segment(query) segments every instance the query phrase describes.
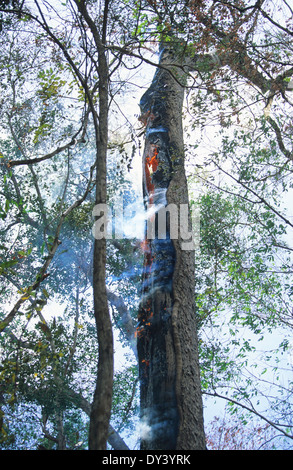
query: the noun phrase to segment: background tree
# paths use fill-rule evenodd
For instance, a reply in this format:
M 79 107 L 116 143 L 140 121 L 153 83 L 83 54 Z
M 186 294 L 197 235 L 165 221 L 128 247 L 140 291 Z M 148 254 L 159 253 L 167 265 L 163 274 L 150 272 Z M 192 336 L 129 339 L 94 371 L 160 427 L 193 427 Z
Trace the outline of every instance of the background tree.
M 5 163 L 18 195 L 17 179 L 11 168 L 22 166 L 31 172 L 36 193 L 35 197 L 40 210 L 44 241 L 41 245 L 41 254 L 46 254 L 45 260 L 37 272 L 37 281 L 25 288 L 21 287 L 21 296 L 13 308 L 3 320 L 1 327 L 3 332 L 19 313 L 20 307 L 35 297 L 40 285 L 48 275 L 47 270 L 52 261 L 61 242 L 59 236 L 70 213 L 84 202 L 95 185 L 97 193 L 96 201 L 106 200 L 105 163 L 107 143 L 107 123 L 108 73 L 98 28 L 91 20 L 84 5 L 79 4 L 82 16 L 75 30 L 71 29 L 71 21 L 67 23 L 68 29 L 60 31 L 58 22 L 52 27 L 50 23 L 52 13 L 57 16 L 53 8 L 44 9 L 35 1 L 36 11 L 28 10 L 24 17 L 34 41 L 45 44 L 52 56 L 52 67 L 38 72 L 36 79 L 40 81 L 40 86 L 35 99 L 41 107 L 39 123 L 35 114 L 33 121 L 37 122 L 34 139 L 31 126 L 28 130 L 28 148 L 24 147 L 23 137 L 13 125 L 12 116 L 8 114 L 8 124 L 21 158 Z M 107 295 L 104 281 L 96 278 L 104 275 L 105 240 L 97 243 L 94 251 L 94 297 L 99 299 L 96 304 L 97 320 L 102 322 L 98 332 L 103 338 L 98 340 L 101 348 L 98 356 L 100 376 L 105 374 L 111 388 L 107 391 L 104 379 L 102 390 L 98 383 L 95 402 L 103 408 L 103 413 L 95 412 L 95 403 L 92 409 L 92 420 L 95 424 L 90 432 L 90 447 L 103 448 L 108 437 L 109 415 L 111 407 L 113 364 L 111 345 L 112 341 L 112 326 L 105 330 L 108 313 Z M 54 130 L 62 87 L 68 92 L 71 100 L 77 103 L 76 114 L 78 128 L 74 129 L 74 119 L 63 134 L 61 128 Z M 55 182 L 50 185 L 42 178 L 42 186 L 50 191 L 61 175 L 60 195 L 56 200 L 54 210 L 49 213 L 46 206 L 52 203 L 40 184 L 39 180 L 41 176 L 36 174 L 31 164 L 38 164 L 45 161 L 49 164 L 48 171 L 56 175 Z M 81 143 L 81 149 L 86 142 L 84 137 L 88 131 L 88 135 L 94 136 L 94 146 L 90 150 L 90 160 L 96 149 L 98 153 L 89 166 L 87 161 L 83 158 L 83 171 L 79 171 L 71 151 L 77 156 L 76 145 Z M 85 35 L 86 27 L 92 34 L 92 44 L 99 45 L 98 65 L 92 58 L 92 65 L 88 68 L 90 41 Z M 16 102 L 16 83 L 23 85 L 24 79 L 17 81 L 22 72 L 12 82 L 12 111 L 27 109 L 21 102 Z M 31 154 L 39 151 L 42 142 L 42 151 L 56 140 L 64 141 L 55 150 L 43 154 L 41 157 L 31 158 Z M 59 170 L 64 171 L 64 166 L 60 166 L 60 160 L 53 160 L 55 156 L 59 157 L 67 154 L 67 166 L 65 180 Z M 59 266 L 67 273 L 67 269 L 72 271 L 72 262 L 68 263 L 63 250 Z M 50 340 L 52 331 L 41 315 L 41 328 Z M 75 44 L 75 34 L 78 27 L 82 34 L 79 44 L 72 55 L 72 48 Z M 44 287 L 42 292 L 46 299 L 35 300 L 31 313 L 35 313 L 35 304 L 41 305 L 46 303 L 47 291 Z M 107 12 L 106 4 L 101 36 L 105 35 Z M 98 93 L 99 101 L 105 100 L 97 110 L 94 95 Z M 71 5 L 69 10 L 72 14 L 72 21 L 76 21 L 77 13 Z M 75 321 L 75 333 L 73 333 L 73 344 L 76 344 L 78 323 Z M 6 198 L 4 219 L 8 210 L 10 199 Z M 11 261 L 4 261 L 3 269 L 12 267 Z M 78 54 L 83 66 L 77 67 L 75 61 Z M 57 265 L 55 282 L 61 281 Z M 63 143 L 68 134 L 70 138 L 69 142 Z M 54 342 L 50 341 L 51 349 L 55 349 Z M 99 109 L 103 110 L 98 122 Z M 102 305 L 102 289 L 105 300 Z M 102 420 L 101 424 L 96 423 L 95 419 Z M 89 115 L 92 120 L 88 129 Z M 93 179 L 94 170 L 98 180 Z M 78 275 L 81 269 L 80 264 L 77 268 Z M 20 124 L 17 114 L 14 119 Z M 47 56 L 43 56 L 43 61 L 47 62 Z M 62 72 L 62 79 L 56 74 Z M 83 184 L 78 183 L 85 176 Z M 17 201 L 19 206 L 21 201 L 19 196 Z M 13 221 L 8 228 L 15 226 Z M 94 79 L 94 73 L 100 79 Z M 23 36 L 29 37 L 26 31 Z M 100 139 L 105 143 L 103 148 Z M 15 23 L 17 28 L 21 23 Z M 53 132 L 58 132 L 58 137 Z M 38 306 L 37 313 L 41 310 Z
M 231 422 L 229 417 L 229 425 L 225 419 L 220 420 L 219 418 L 213 421 L 207 431 L 207 442 L 210 450 L 274 450 L 274 443 L 276 436 L 272 431 L 268 424 L 263 426 L 245 423 L 246 425 L 239 419 L 235 419 Z
M 232 70 L 237 74 L 228 74 L 224 83 L 220 76 L 212 75 L 206 90 L 199 89 L 190 102 L 187 115 L 193 120 L 192 103 L 195 111 L 201 110 L 200 117 L 193 124 L 201 126 L 200 145 L 197 150 L 198 160 L 197 180 L 205 181 L 209 197 L 202 200 L 201 260 L 196 260 L 199 267 L 207 249 L 213 256 L 213 261 L 204 262 L 204 275 L 208 283 L 198 297 L 199 307 L 208 327 L 201 339 L 210 345 L 201 352 L 203 376 L 208 373 L 208 392 L 225 400 L 234 399 L 231 410 L 248 409 L 262 418 L 286 437 L 288 447 L 292 438 L 291 427 L 290 371 L 292 367 L 290 338 L 292 324 L 290 314 L 291 239 L 292 224 L 290 202 L 291 146 L 280 123 L 290 121 L 291 94 L 285 91 L 291 75 L 290 50 L 290 28 L 286 28 L 292 20 L 292 13 L 285 2 L 279 2 L 274 12 L 266 1 L 259 5 L 236 5 L 231 2 L 219 4 L 211 11 L 209 27 L 204 30 L 219 51 L 226 46 L 227 58 L 233 59 Z M 247 26 L 246 20 L 251 21 L 251 27 L 246 30 L 241 44 L 239 35 L 232 33 L 237 47 L 232 58 L 233 47 L 224 45 L 228 30 L 224 28 L 225 22 L 214 22 L 216 9 L 225 17 L 229 18 L 231 30 L 240 24 Z M 242 73 L 238 52 L 246 46 L 246 73 Z M 242 87 L 239 75 L 247 79 L 251 73 L 250 80 Z M 224 382 L 236 375 L 228 388 Z M 217 110 L 214 115 L 209 106 L 209 101 Z M 217 379 L 224 377 L 219 389 Z M 253 64 L 257 64 L 257 72 L 253 71 Z M 284 369 L 280 377 L 280 362 Z M 202 285 L 200 275 L 197 285 Z M 204 17 L 203 24 L 208 25 Z M 212 142 L 216 143 L 214 151 Z
M 1 272 L 5 280 L 2 290 L 9 307 L 2 318 L 1 327 L 5 350 L 2 372 L 1 404 L 6 416 L 17 416 L 17 406 L 28 397 L 44 409 L 40 420 L 44 434 L 59 448 L 76 445 L 80 440 L 64 425 L 75 421 L 74 405 L 88 413 L 95 384 L 95 373 L 91 370 L 89 391 L 79 379 L 79 362 L 83 366 L 83 335 L 94 339 L 86 358 L 96 362 L 95 335 L 92 322 L 90 293 L 92 249 L 85 245 L 87 216 L 95 201 L 105 201 L 105 142 L 99 146 L 99 171 L 95 172 L 97 142 L 108 133 L 99 134 L 100 118 L 107 118 L 108 104 L 114 105 L 122 88 L 121 73 L 131 67 L 136 73 L 140 62 L 156 67 L 157 57 L 152 55 L 164 38 L 168 54 L 161 54 L 156 76 L 164 79 L 179 101 L 166 99 L 178 124 L 171 137 L 183 152 L 180 109 L 183 97 L 183 84 L 186 91 L 185 123 L 189 125 L 185 138 L 186 161 L 171 159 L 172 173 L 164 180 L 155 172 L 156 183 L 173 181 L 168 196 L 170 201 L 188 200 L 183 168 L 187 168 L 191 191 L 197 181 L 204 181 L 202 197 L 191 197 L 190 202 L 202 208 L 202 241 L 200 257 L 196 257 L 195 286 L 183 297 L 178 286 L 185 290 L 183 268 L 175 272 L 175 293 L 180 304 L 196 302 L 202 388 L 206 394 L 228 402 L 232 414 L 239 407 L 259 417 L 287 438 L 286 445 L 292 437 L 290 382 L 281 371 L 290 365 L 291 221 L 281 200 L 290 189 L 291 163 L 290 113 L 291 45 L 290 6 L 284 0 L 273 6 L 266 2 L 147 2 L 118 3 L 92 5 L 88 2 L 68 3 L 57 8 L 38 2 L 29 10 L 26 3 L 2 6 L 2 36 L 5 55 L 2 66 L 3 110 L 1 216 L 4 221 Z M 131 316 L 137 305 L 137 288 L 127 282 L 124 268 L 137 277 L 139 270 L 130 266 L 135 256 L 140 257 L 135 243 L 108 241 L 108 293 L 103 279 L 96 284 L 103 290 L 103 312 L 108 319 L 105 297 L 106 292 L 113 315 L 133 349 L 134 328 Z M 188 405 L 178 379 L 187 378 L 186 368 L 198 360 L 183 353 L 182 376 L 179 353 L 176 366 L 171 360 L 171 387 L 176 419 L 180 418 L 175 445 L 191 447 L 190 441 L 184 437 L 192 422 L 179 413 Z M 263 347 L 265 364 L 255 380 L 253 367 L 262 335 L 266 339 L 271 331 L 278 340 L 274 350 Z M 54 409 L 49 410 L 40 402 L 34 380 L 44 381 L 46 371 L 47 391 L 53 394 Z M 72 391 L 60 396 L 59 378 L 73 381 L 73 373 L 79 385 L 79 401 Z M 105 447 L 109 406 L 97 437 L 94 426 L 92 447 Z M 59 315 L 55 325 L 46 308 L 66 299 L 68 317 Z M 147 129 L 156 129 L 146 107 L 152 99 L 148 92 L 141 103 Z M 158 137 L 162 156 L 163 135 L 150 132 L 146 134 L 146 156 Z M 135 394 L 135 370 L 128 369 L 133 387 L 125 396 L 131 408 Z M 141 375 L 146 369 L 145 344 L 141 342 L 139 348 Z M 25 367 L 28 345 L 34 351 L 32 370 Z M 103 240 L 98 250 L 103 267 L 106 244 Z M 182 267 L 189 265 L 192 283 L 192 261 L 183 254 Z M 181 348 L 187 347 L 182 340 L 185 325 L 172 323 L 181 330 Z M 7 418 L 2 427 L 6 443 L 9 432 Z M 96 199 L 92 195 L 95 178 L 99 179 Z M 147 400 L 155 408 L 155 397 L 147 391 Z M 189 435 L 194 444 L 194 435 L 203 431 L 201 425 Z M 112 353 L 108 350 L 106 363 L 110 371 Z M 176 191 L 175 179 L 181 182 L 182 195 Z M 76 225 L 80 228 L 79 242 L 75 245 Z M 107 25 L 107 41 L 99 42 Z M 153 374 L 145 385 L 151 392 Z M 157 353 L 161 342 L 153 335 Z M 161 90 L 154 81 L 149 91 Z M 196 320 L 190 307 L 190 324 Z M 162 288 L 156 297 L 162 302 Z M 103 63 L 106 49 L 109 61 Z M 136 141 L 134 131 L 128 138 Z M 24 384 L 31 385 L 31 395 Z M 79 424 L 86 416 L 79 414 Z

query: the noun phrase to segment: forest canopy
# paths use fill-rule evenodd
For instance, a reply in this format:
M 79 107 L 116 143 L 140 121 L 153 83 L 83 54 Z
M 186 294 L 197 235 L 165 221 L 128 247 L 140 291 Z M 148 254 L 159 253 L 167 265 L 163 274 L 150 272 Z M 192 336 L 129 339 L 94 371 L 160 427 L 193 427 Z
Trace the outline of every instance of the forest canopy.
M 0 292 L 0 448 L 15 450 L 48 450 L 129 449 L 165 445 L 154 432 L 159 412 L 162 433 L 172 418 L 174 449 L 204 446 L 208 449 L 291 449 L 293 436 L 292 365 L 292 264 L 293 60 L 293 9 L 288 0 L 229 1 L 73 0 L 47 2 L 42 0 L 0 1 L 0 110 Z M 156 189 L 169 202 L 188 205 L 196 238 L 195 251 L 183 252 L 179 241 L 159 246 L 145 238 L 146 206 Z M 95 235 L 94 222 L 98 220 L 97 204 L 105 204 L 112 215 L 112 232 L 100 240 Z M 151 273 L 152 292 L 145 289 L 151 249 L 163 258 L 158 277 Z M 190 415 L 200 416 L 202 400 L 204 424 L 188 442 L 186 435 L 202 421 L 187 415 L 189 386 L 196 404 Z M 163 363 L 173 382 L 158 398 L 154 391 L 157 382 L 163 383 L 167 377 L 158 375 Z M 150 297 L 158 323 L 145 316 Z M 146 421 L 145 409 L 153 406 L 151 419 Z M 161 337 L 166 338 L 166 350 L 161 349 Z M 162 412 L 161 401 L 171 413 Z

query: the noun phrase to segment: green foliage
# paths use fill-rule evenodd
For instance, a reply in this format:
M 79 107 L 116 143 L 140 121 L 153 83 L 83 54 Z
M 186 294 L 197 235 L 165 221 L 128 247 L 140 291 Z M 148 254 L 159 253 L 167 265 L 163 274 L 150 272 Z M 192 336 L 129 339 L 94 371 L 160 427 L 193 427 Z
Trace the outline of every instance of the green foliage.
M 133 426 L 133 416 L 138 412 L 138 399 L 136 390 L 138 386 L 138 376 L 137 365 L 133 366 L 130 366 L 121 371 L 116 372 L 114 379 L 113 396 L 113 415 L 119 417 L 118 427 L 117 430 L 129 429 L 131 430 Z
M 6 96 L 4 118 L 1 124 L 1 177 L 0 214 L 3 224 L 0 233 L 0 265 L 2 304 L 1 322 L 6 318 L 18 299 L 23 299 L 20 306 L 0 337 L 1 363 L 0 369 L 1 427 L 1 448 L 19 449 L 58 448 L 57 440 L 63 433 L 68 449 L 87 449 L 89 413 L 95 385 L 98 354 L 96 331 L 92 310 L 92 216 L 94 183 L 89 184 L 91 168 L 95 160 L 95 153 L 92 123 L 85 125 L 87 138 L 39 164 L 14 166 L 10 162 L 25 160 L 49 153 L 70 141 L 79 129 L 86 112 L 84 93 L 70 67 L 43 33 L 33 32 L 32 48 L 21 49 L 20 44 L 26 44 L 28 33 L 19 27 L 18 36 L 7 39 L 10 53 L 2 36 L 4 55 L 0 65 Z M 127 428 L 136 410 L 136 396 L 131 397 L 137 371 L 131 369 L 120 374 L 115 386 L 113 420 L 122 428 Z M 125 239 L 122 255 L 114 245 L 109 251 L 107 270 L 111 278 L 122 276 L 123 270 L 132 263 L 133 245 Z M 109 198 L 115 197 L 111 185 L 123 185 L 131 191 L 130 185 L 124 181 L 124 160 L 120 173 L 109 178 Z M 137 286 L 120 283 L 120 293 L 129 298 Z M 119 140 L 111 149 L 125 158 L 126 152 Z M 83 202 L 71 210 L 72 206 L 85 195 L 86 188 L 90 188 Z M 114 315 L 121 329 L 119 311 Z M 98 76 L 95 70 L 92 77 L 94 85 Z M 126 337 L 120 333 L 122 342 Z
M 107 24 L 110 73 L 109 94 L 112 106 L 126 81 L 117 72 L 131 67 L 131 75 L 145 55 L 157 52 L 158 41 L 165 40 L 179 56 L 186 54 L 192 61 L 201 56 L 197 69 L 190 75 L 186 116 L 189 122 L 190 173 L 204 183 L 199 196 L 190 201 L 201 208 L 201 246 L 196 261 L 196 304 L 199 332 L 199 349 L 204 393 L 218 394 L 228 402 L 229 414 L 235 417 L 242 405 L 252 413 L 256 410 L 272 423 L 283 423 L 276 431 L 288 437 L 292 423 L 292 381 L 288 373 L 292 370 L 292 264 L 290 238 L 292 222 L 281 201 L 292 189 L 292 123 L 289 100 L 283 85 L 291 80 L 290 63 L 292 55 L 291 33 L 287 34 L 286 20 L 280 28 L 269 5 L 262 5 L 267 16 L 244 1 L 236 8 L 226 2 L 167 2 L 123 0 L 111 3 Z M 32 20 L 26 3 L 0 1 L 1 48 L 0 71 L 1 84 L 0 195 L 0 267 L 2 303 L 1 323 L 13 309 L 18 299 L 23 299 L 12 320 L 1 335 L 0 396 L 0 445 L 2 449 L 58 448 L 58 438 L 65 437 L 67 449 L 87 449 L 88 418 L 84 406 L 91 403 L 95 384 L 97 358 L 97 343 L 92 311 L 92 240 L 91 236 L 94 180 L 90 180 L 95 157 L 95 140 L 87 95 L 79 77 L 87 86 L 98 116 L 100 112 L 98 99 L 99 57 L 91 32 L 69 2 L 61 2 L 58 12 L 47 2 L 39 2 L 48 24 L 45 28 Z M 135 319 L 142 256 L 138 240 L 109 240 L 107 244 L 107 287 L 123 300 L 130 318 Z M 137 412 L 137 366 L 130 365 L 115 373 L 112 422 L 123 432 L 130 432 Z M 114 134 L 108 147 L 117 164 L 108 169 L 108 202 L 114 206 L 119 192 L 131 195 L 132 188 L 125 175 L 132 162 L 125 142 Z M 239 447 L 240 423 L 233 427 L 216 422 L 228 446 Z M 99 30 L 103 28 L 102 4 L 91 1 L 86 4 Z M 119 308 L 110 305 L 121 345 L 127 340 Z M 43 156 L 53 151 L 54 156 L 34 165 L 15 165 L 11 163 Z M 203 53 L 216 53 L 225 63 L 225 67 L 210 67 L 210 55 L 202 58 Z M 275 94 L 269 120 L 262 115 L 271 93 Z M 26 9 L 15 16 L 4 11 L 11 6 Z M 256 85 L 256 68 L 266 81 L 265 86 Z M 268 433 L 260 426 L 252 429 L 267 439 Z M 76 135 L 78 142 L 58 151 Z M 241 425 L 247 425 L 247 416 L 242 415 Z M 69 209 L 85 195 L 83 203 Z M 42 281 L 34 290 L 36 280 Z M 202 146 L 207 135 L 207 147 Z
M 241 413 L 241 407 L 259 411 L 260 416 L 272 413 L 274 417 L 283 414 L 285 409 L 289 417 L 292 413 L 292 403 L 290 399 L 290 379 L 292 342 L 287 342 L 292 326 L 290 305 L 292 294 L 291 285 L 292 265 L 290 238 L 290 222 L 283 207 L 281 199 L 291 189 L 290 172 L 266 120 L 260 119 L 255 121 L 261 136 L 257 140 L 254 135 L 242 129 L 233 133 L 221 131 L 222 148 L 208 157 L 203 165 L 198 165 L 198 173 L 203 174 L 206 182 L 204 194 L 196 201 L 201 209 L 201 246 L 199 255 L 196 259 L 197 275 L 197 293 L 196 298 L 200 339 L 199 349 L 202 368 L 202 387 L 204 392 L 230 401 L 228 409 L 230 413 Z M 290 432 L 284 431 L 284 441 L 279 446 L 289 446 Z M 225 177 L 217 189 L 215 169 Z M 286 338 L 284 342 L 278 338 Z

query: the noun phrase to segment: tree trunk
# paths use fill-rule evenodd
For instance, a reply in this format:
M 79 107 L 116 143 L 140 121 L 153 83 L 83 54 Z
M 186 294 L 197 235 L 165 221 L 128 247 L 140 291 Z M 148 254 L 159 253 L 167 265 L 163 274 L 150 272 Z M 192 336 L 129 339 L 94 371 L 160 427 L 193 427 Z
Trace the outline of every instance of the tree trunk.
M 60 410 L 59 412 L 58 410 L 56 418 L 57 424 L 58 433 L 57 436 L 57 450 L 66 450 L 66 443 L 64 431 L 63 418 L 63 414 Z
M 145 204 L 149 210 L 151 205 L 155 208 L 154 225 L 149 224 L 149 229 L 155 229 L 155 239 L 147 228 L 144 244 L 145 251 L 142 298 L 139 311 L 139 320 L 137 332 L 137 343 L 139 362 L 141 413 L 142 426 L 141 449 L 163 450 L 168 449 L 205 449 L 205 441 L 197 346 L 197 331 L 194 300 L 195 296 L 194 281 L 194 250 L 183 250 L 181 231 L 177 239 L 172 238 L 171 216 L 166 218 L 166 238 L 162 239 L 158 221 L 159 207 L 171 205 L 179 215 L 181 206 L 188 207 L 188 192 L 184 166 L 184 148 L 182 122 L 182 110 L 186 75 L 181 67 L 175 67 L 178 59 L 169 47 L 161 47 L 159 67 L 156 72 L 151 85 L 141 99 L 141 120 L 146 125 L 145 144 L 143 160 Z
M 94 312 L 97 330 L 98 340 L 98 370 L 96 387 L 93 400 L 90 418 L 89 439 L 89 450 L 102 450 L 106 449 L 112 402 L 113 372 L 113 337 L 111 320 L 109 312 L 106 285 L 106 239 L 102 238 L 94 240 L 93 274 Z M 99 45 L 99 123 L 95 125 L 96 137 L 97 158 L 96 165 L 96 204 L 106 204 L 107 192 L 106 185 L 108 129 L 108 66 L 105 51 L 102 45 Z

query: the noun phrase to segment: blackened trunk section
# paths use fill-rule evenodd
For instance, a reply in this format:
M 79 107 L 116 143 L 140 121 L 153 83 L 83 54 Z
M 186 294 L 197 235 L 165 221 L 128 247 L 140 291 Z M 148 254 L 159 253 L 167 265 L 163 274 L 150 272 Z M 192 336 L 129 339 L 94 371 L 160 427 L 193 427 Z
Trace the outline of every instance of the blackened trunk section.
M 188 196 L 184 165 L 184 150 L 182 124 L 182 109 L 186 76 L 174 63 L 176 59 L 166 47 L 161 53 L 160 63 L 150 87 L 141 99 L 141 121 L 146 125 L 145 144 L 143 159 L 145 205 L 149 215 L 148 228 L 154 228 L 154 239 L 152 230 L 146 231 L 144 246 L 145 250 L 142 298 L 139 311 L 137 334 L 138 357 L 139 361 L 141 418 L 142 424 L 141 449 L 163 450 L 172 449 L 205 449 L 204 439 L 200 385 L 197 353 L 197 338 L 194 305 L 194 252 L 182 251 L 180 238 L 176 240 L 170 239 L 170 218 L 166 217 L 166 239 L 161 239 L 158 231 L 157 222 L 159 209 L 172 203 L 179 209 L 180 204 L 188 204 Z M 181 342 L 189 341 L 187 348 Z M 191 399 L 185 394 L 191 394 Z

